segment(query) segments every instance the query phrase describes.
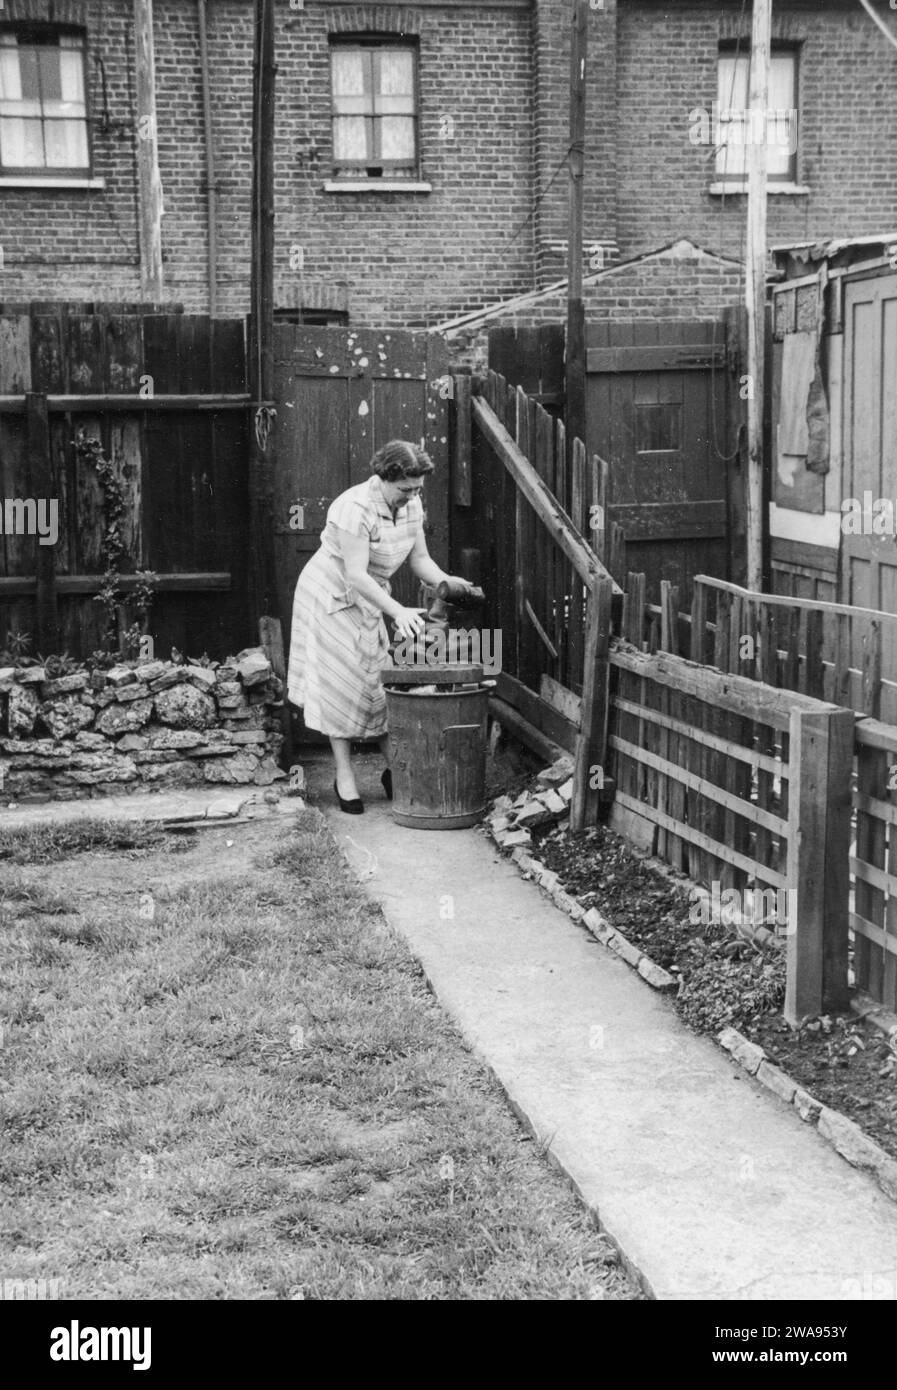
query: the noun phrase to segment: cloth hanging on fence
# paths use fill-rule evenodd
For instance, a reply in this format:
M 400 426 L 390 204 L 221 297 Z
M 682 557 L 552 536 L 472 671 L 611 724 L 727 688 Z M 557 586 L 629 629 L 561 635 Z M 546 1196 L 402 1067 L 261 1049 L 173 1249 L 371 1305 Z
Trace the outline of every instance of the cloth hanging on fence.
M 827 267 L 824 262 L 819 268 L 816 314 L 816 346 L 813 378 L 807 395 L 806 416 L 808 439 L 806 466 L 809 471 L 823 476 L 830 470 L 830 421 L 823 367 L 823 338 L 825 326 L 825 298 L 828 279 Z

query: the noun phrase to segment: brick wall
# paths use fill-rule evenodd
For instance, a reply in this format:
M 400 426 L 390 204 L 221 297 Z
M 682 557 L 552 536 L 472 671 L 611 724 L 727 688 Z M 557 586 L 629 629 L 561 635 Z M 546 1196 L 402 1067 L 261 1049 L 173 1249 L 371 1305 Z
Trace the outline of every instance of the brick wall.
M 707 148 L 688 143 L 689 111 L 710 107 L 717 92 L 716 64 L 719 40 L 740 37 L 749 43 L 750 7 L 733 0 L 713 5 L 686 2 L 674 6 L 649 0 L 620 0 L 617 25 L 618 236 L 623 257 L 683 236 L 728 255 L 742 256 L 747 199 L 742 196 L 713 197 L 707 192 L 714 175 Z M 891 230 L 897 207 L 897 167 L 893 155 L 897 134 L 897 108 L 892 95 L 897 85 L 897 54 L 856 3 L 819 3 L 815 0 L 794 0 L 773 6 L 773 38 L 799 44 L 800 117 L 798 181 L 810 187 L 809 195 L 771 195 L 768 204 L 769 243 L 774 244 L 833 236 L 856 236 Z M 897 24 L 884 6 L 884 17 L 897 34 Z
M 690 319 L 720 319 L 726 306 L 744 301 L 743 266 L 711 255 L 688 243 L 681 242 L 650 257 L 613 267 L 599 277 L 589 277 L 584 284 L 584 298 L 587 320 Z M 449 333 L 449 343 L 453 364 L 482 373 L 488 364 L 488 331 L 493 326 L 519 327 L 566 322 L 565 292 L 558 291 Z
M 312 0 L 296 11 L 284 0 L 276 7 L 278 83 L 275 290 L 277 306 L 348 309 L 354 325 L 428 325 L 552 282 L 565 274 L 570 0 L 534 0 L 525 8 L 480 0 L 465 6 L 363 5 Z M 610 263 L 683 238 L 740 259 L 743 253 L 745 199 L 712 197 L 709 151 L 688 141 L 689 112 L 715 100 L 717 42 L 749 33 L 740 1 L 604 0 L 604 8 L 590 11 L 585 241 L 606 246 Z M 107 186 L 85 191 L 0 188 L 0 297 L 7 302 L 31 298 L 140 299 L 135 162 L 132 0 L 5 0 L 0 20 L 61 18 L 88 27 L 95 172 Z M 770 242 L 879 232 L 895 220 L 897 107 L 889 98 L 897 76 L 897 55 L 853 0 L 779 0 L 774 17 L 775 36 L 801 44 L 801 179 L 809 195 L 770 197 Z M 325 193 L 330 143 L 328 32 L 377 29 L 417 36 L 420 46 L 422 173 L 432 193 Z M 196 9 L 191 0 L 155 0 L 160 169 L 165 201 L 163 244 L 166 298 L 199 313 L 207 308 L 206 178 Z M 217 217 L 219 309 L 225 316 L 248 310 L 251 162 L 252 5 L 246 0 L 208 0 L 208 30 L 219 205 Z M 646 269 L 646 291 L 623 308 L 627 316 L 664 303 Z M 687 315 L 693 287 L 685 274 L 678 311 Z M 303 250 L 303 270 L 290 269 L 291 248 Z
M 532 229 L 526 224 L 532 203 L 532 95 L 529 11 L 491 6 L 488 2 L 449 8 L 352 6 L 348 17 L 342 7 L 307 2 L 305 12 L 285 12 L 278 37 L 278 73 L 281 132 L 277 150 L 278 219 L 276 253 L 277 303 L 314 300 L 322 287 L 342 285 L 353 325 L 424 325 L 532 287 Z M 432 187 L 432 193 L 327 193 L 322 190 L 330 147 L 330 106 L 327 31 L 372 26 L 380 13 L 393 14 L 380 26 L 401 24 L 402 8 L 412 17 L 419 40 L 421 175 Z M 303 283 L 289 267 L 290 244 L 304 247 Z

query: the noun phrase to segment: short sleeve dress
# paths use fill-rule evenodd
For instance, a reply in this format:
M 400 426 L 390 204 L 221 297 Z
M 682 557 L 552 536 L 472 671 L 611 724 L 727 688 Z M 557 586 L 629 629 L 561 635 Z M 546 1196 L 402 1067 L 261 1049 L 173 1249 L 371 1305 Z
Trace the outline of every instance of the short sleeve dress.
M 288 675 L 288 698 L 302 708 L 306 726 L 337 738 L 377 738 L 387 731 L 385 694 L 378 675 L 388 658 L 388 637 L 383 613 L 351 589 L 348 583 L 337 532 L 369 536 L 369 575 L 389 593 L 391 577 L 409 555 L 423 526 L 424 516 L 421 498 L 413 496 L 394 516 L 383 494 L 380 478 L 376 475 L 343 493 L 330 505 L 320 547 L 301 572 L 294 595 Z

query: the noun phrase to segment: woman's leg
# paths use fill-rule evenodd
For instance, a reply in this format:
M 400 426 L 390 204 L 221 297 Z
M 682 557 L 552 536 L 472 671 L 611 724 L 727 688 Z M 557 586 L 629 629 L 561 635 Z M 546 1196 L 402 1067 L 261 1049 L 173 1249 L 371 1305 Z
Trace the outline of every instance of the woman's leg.
M 358 792 L 351 760 L 351 739 L 330 736 L 330 742 L 334 758 L 337 788 L 340 796 L 345 800 L 350 800 L 358 798 Z
M 389 737 L 387 733 L 379 737 L 379 745 L 381 753 L 387 761 L 387 766 L 389 761 Z

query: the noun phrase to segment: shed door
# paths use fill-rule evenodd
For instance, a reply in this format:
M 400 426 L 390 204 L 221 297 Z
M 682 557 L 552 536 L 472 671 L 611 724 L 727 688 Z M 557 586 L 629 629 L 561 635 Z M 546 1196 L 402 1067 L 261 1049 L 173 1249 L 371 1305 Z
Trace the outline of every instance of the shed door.
M 727 410 L 727 337 L 724 323 L 688 321 L 607 322 L 587 325 L 587 449 L 607 459 L 611 467 L 611 518 L 621 524 L 626 536 L 628 569 L 646 573 L 649 599 L 657 603 L 663 578 L 680 586 L 680 608 L 690 604 L 692 578 L 698 572 L 729 579 L 732 552 L 727 464 L 734 452 Z
M 844 312 L 845 340 L 844 466 L 843 496 L 857 499 L 862 508 L 867 500 L 888 499 L 897 510 L 897 275 L 888 275 L 846 285 Z M 841 602 L 897 613 L 897 540 L 890 526 L 890 534 L 844 535 L 842 541 Z M 883 635 L 883 666 L 886 671 L 894 669 L 896 653 L 886 647 L 895 640 L 887 625 Z M 887 514 L 869 512 L 862 530 L 871 531 L 871 522 L 881 515 L 880 528 L 886 527 Z M 852 653 L 854 665 L 860 654 Z

